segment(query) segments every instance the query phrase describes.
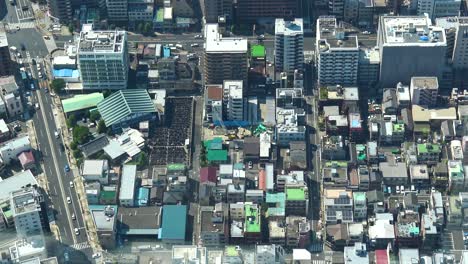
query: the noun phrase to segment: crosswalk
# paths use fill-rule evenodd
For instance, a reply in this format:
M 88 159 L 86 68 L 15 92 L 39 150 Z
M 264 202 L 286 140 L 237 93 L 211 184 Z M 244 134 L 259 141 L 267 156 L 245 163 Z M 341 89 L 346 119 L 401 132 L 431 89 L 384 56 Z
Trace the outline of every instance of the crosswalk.
M 88 241 L 86 241 L 84 242 L 72 245 L 71 247 L 77 250 L 79 250 L 86 249 L 91 247 Z
M 453 250 L 454 248 L 453 234 L 450 232 L 445 231 L 442 233 L 441 240 L 441 245 L 443 249 L 448 250 Z
M 311 264 L 326 264 L 328 263 L 324 260 L 312 260 Z
M 310 251 L 313 252 L 322 252 L 323 250 L 323 243 L 321 242 L 315 242 L 317 243 L 312 243 L 310 247 Z
M 35 28 L 36 26 L 35 22 L 34 21 L 30 21 L 28 22 L 13 23 L 9 23 L 8 25 L 11 30 L 17 29 L 18 27 L 22 29 L 31 28 Z

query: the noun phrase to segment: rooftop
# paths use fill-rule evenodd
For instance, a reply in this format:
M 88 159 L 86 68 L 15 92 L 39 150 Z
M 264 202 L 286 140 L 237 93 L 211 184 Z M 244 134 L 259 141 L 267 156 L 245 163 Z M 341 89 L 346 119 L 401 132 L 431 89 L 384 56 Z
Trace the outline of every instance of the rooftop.
M 245 232 L 252 233 L 257 233 L 261 231 L 260 228 L 261 226 L 260 211 L 257 205 L 246 204 L 244 208 L 245 214 Z
M 119 196 L 119 199 L 124 200 L 130 200 L 135 198 L 135 185 L 137 166 L 135 165 L 123 165 L 122 172 L 121 180 L 121 184 Z
M 18 190 L 26 186 L 35 186 L 39 184 L 37 182 L 30 170 L 26 170 L 28 171 L 21 172 L 14 175 L 1 181 L 0 182 L 0 201 L 4 200 L 9 199 L 10 193 L 12 191 Z
M 412 107 L 412 117 L 414 122 L 416 123 L 420 122 L 423 123 L 427 123 L 432 120 L 455 120 L 457 119 L 457 115 L 455 107 L 444 108 L 430 109 L 417 105 L 413 104 Z
M 127 36 L 126 31 L 81 31 L 78 45 L 79 47 L 78 49 L 80 53 L 86 52 L 99 53 L 123 53 Z
M 116 220 L 117 210 L 117 206 L 113 206 L 107 205 L 109 206 L 97 205 L 91 205 L 89 206 L 90 212 L 91 214 L 95 223 L 97 231 L 104 231 L 115 230 Z
M 439 88 L 438 79 L 437 77 L 412 77 L 411 79 L 411 83 L 410 85 L 411 89 L 437 89 Z
M 282 35 L 289 36 L 302 35 L 303 33 L 303 19 L 301 18 L 297 18 L 293 21 L 288 21 L 284 19 L 278 17 L 275 21 L 275 35 Z
M 84 160 L 82 172 L 82 175 L 84 176 L 93 175 L 91 176 L 98 175 L 102 175 L 104 170 L 107 169 L 107 160 Z
M 159 229 L 161 225 L 161 207 L 157 206 L 143 206 L 141 207 L 130 208 L 126 207 L 119 207 L 118 213 L 119 233 L 125 235 L 154 235 L 158 234 Z
M 97 93 L 93 93 L 84 95 L 77 95 L 71 98 L 62 100 L 62 106 L 65 113 L 67 113 L 85 109 L 92 108 L 96 107 L 98 103 L 104 100 L 104 97 L 102 93 L 96 92 Z
M 433 46 L 445 46 L 446 44 L 445 31 L 441 28 L 437 27 L 433 27 L 430 18 L 423 16 L 382 16 L 380 19 L 381 34 L 383 34 L 383 44 L 387 46 L 389 45 L 398 46 L 406 45 Z
M 265 57 L 266 53 L 265 50 L 265 46 L 261 45 L 252 45 L 251 48 L 251 57 L 257 58 L 261 57 L 261 58 Z
M 6 32 L 2 31 L 0 31 L 0 47 L 4 47 L 8 46 L 8 41 L 7 39 Z
M 248 44 L 246 38 L 236 37 L 223 37 L 219 32 L 218 24 L 206 24 L 204 29 L 206 43 L 205 44 L 205 51 L 208 53 L 246 53 L 248 49 Z
M 351 50 L 358 51 L 359 48 L 357 36 L 351 34 L 351 32 L 345 28 L 338 25 L 336 18 L 332 17 L 319 17 L 317 24 L 317 46 L 320 52 L 325 52 L 336 49 L 337 50 Z
M 146 89 L 132 89 L 130 90 L 121 90 L 112 94 L 99 103 L 97 105 L 98 110 L 102 117 L 107 127 L 112 125 L 118 123 L 127 117 L 132 114 L 155 113 L 156 111 L 155 107 Z
M 286 186 L 286 200 L 293 201 L 306 200 L 306 192 L 305 187 L 295 187 Z
M 164 239 L 175 240 L 184 240 L 185 236 L 187 216 L 187 205 L 163 205 L 163 212 L 162 227 L 160 231 L 159 237 L 164 240 Z
M 431 153 L 440 153 L 441 151 L 440 146 L 437 144 L 424 143 L 422 144 L 417 144 L 417 148 L 418 154 Z

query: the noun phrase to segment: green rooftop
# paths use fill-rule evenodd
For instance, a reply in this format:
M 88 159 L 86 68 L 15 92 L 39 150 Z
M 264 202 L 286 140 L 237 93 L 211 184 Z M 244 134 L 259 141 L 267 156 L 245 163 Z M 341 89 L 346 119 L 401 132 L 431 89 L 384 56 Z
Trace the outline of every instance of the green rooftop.
M 255 58 L 261 57 L 265 57 L 266 53 L 265 51 L 265 47 L 262 45 L 253 45 L 251 48 L 251 56 Z
M 164 10 L 165 9 L 161 8 L 157 10 L 156 15 L 156 22 L 163 22 L 164 20 Z
M 225 252 L 226 250 L 226 256 L 228 256 L 232 257 L 237 256 L 239 255 L 237 250 L 235 246 L 227 246 Z
M 298 201 L 305 200 L 306 198 L 306 193 L 304 189 L 305 188 L 299 188 L 295 187 L 291 188 L 286 187 L 286 200 L 293 201 Z
M 254 208 L 251 204 L 246 204 L 244 208 L 245 210 L 245 232 L 252 233 L 256 232 L 260 232 L 261 221 L 260 220 L 260 214 L 258 208 Z
M 344 168 L 348 166 L 348 163 L 344 161 L 329 161 L 325 163 L 325 167 L 333 167 Z
M 97 106 L 97 104 L 104 100 L 104 97 L 102 93 L 96 92 L 97 93 L 93 93 L 84 95 L 77 95 L 73 97 L 68 99 L 62 100 L 62 106 L 65 113 L 68 113 L 95 107 Z
M 227 161 L 228 155 L 228 151 L 226 150 L 208 150 L 207 156 L 207 160 L 210 162 L 217 161 Z
M 204 141 L 204 145 L 206 149 L 211 149 L 218 150 L 222 149 L 223 139 L 219 137 L 215 137 L 217 138 L 212 138 L 214 139 Z
M 441 151 L 440 146 L 436 144 L 432 144 L 426 143 L 424 144 L 417 144 L 417 147 L 418 153 L 440 153 Z
M 185 164 L 179 163 L 174 163 L 176 164 L 171 164 L 167 165 L 167 170 L 172 171 L 177 170 L 175 171 L 185 170 Z
M 154 104 L 148 93 L 146 89 L 131 89 L 127 90 L 121 90 L 114 93 L 99 103 L 97 105 L 98 110 L 105 123 L 106 127 L 113 126 L 111 125 L 117 124 L 129 117 L 150 113 L 155 113 L 156 111 Z
M 404 132 L 405 130 L 404 124 L 394 124 L 393 127 L 393 131 L 396 132 Z
M 108 200 L 115 199 L 116 197 L 116 191 L 101 191 L 100 196 L 101 199 L 104 200 Z
M 365 201 L 366 199 L 366 193 L 364 192 L 354 192 L 353 195 L 353 199 L 356 201 Z
M 5 217 L 5 218 L 9 218 L 13 217 L 13 213 L 12 210 L 5 210 L 7 211 L 3 211 L 3 213 Z

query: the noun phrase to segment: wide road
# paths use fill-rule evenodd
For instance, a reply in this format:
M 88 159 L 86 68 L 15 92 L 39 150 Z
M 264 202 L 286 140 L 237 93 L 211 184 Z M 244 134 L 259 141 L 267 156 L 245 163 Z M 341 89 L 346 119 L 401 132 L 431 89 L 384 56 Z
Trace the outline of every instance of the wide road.
M 61 149 L 62 139 L 55 138 L 55 132 L 57 129 L 54 116 L 53 101 L 49 93 L 44 92 L 48 85 L 47 80 L 43 80 L 37 81 L 37 67 L 29 64 L 29 68 L 35 78 L 35 84 L 36 90 L 33 94 L 33 104 L 38 103 L 40 108 L 33 117 L 34 124 L 37 136 L 38 146 L 43 156 L 44 172 L 47 177 L 48 183 L 49 195 L 54 207 L 55 224 L 59 227 L 61 244 L 64 246 L 63 250 L 69 252 L 69 256 L 74 259 L 73 263 L 88 263 L 92 253 L 90 249 L 78 198 L 74 188 L 70 187 L 70 183 L 74 178 L 74 172 L 65 172 L 64 168 L 68 163 L 66 156 L 66 152 Z M 67 204 L 67 197 L 71 197 L 72 203 Z M 79 235 L 75 235 L 75 228 L 79 229 Z M 63 259 L 63 251 L 57 258 Z M 76 220 L 71 219 L 74 213 Z

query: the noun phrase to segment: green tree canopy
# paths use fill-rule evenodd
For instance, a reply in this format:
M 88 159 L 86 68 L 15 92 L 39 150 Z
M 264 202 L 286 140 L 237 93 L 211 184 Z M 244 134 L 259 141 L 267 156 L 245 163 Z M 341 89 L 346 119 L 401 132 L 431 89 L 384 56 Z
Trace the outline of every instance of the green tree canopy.
M 73 140 L 78 144 L 83 144 L 89 141 L 91 135 L 90 134 L 88 127 L 82 126 L 75 126 L 73 130 Z
M 90 111 L 90 113 L 89 118 L 91 122 L 94 122 L 100 118 L 100 113 L 96 110 L 92 111 Z
M 97 126 L 97 132 L 100 133 L 105 133 L 106 131 L 106 127 L 105 123 L 103 119 L 100 119 Z
M 67 83 L 63 80 L 65 79 L 54 79 L 50 84 L 50 86 L 55 93 L 58 94 L 65 88 L 66 84 Z

